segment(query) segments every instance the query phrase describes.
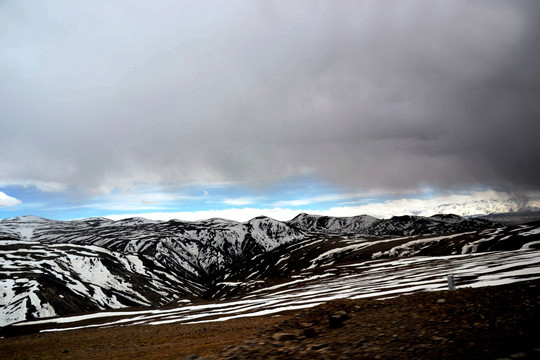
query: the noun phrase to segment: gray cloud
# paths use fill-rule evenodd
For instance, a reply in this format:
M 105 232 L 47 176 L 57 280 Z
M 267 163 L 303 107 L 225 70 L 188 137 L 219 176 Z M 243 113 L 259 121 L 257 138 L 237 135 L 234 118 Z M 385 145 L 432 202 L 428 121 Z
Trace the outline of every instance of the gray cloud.
M 426 186 L 449 188 L 482 185 L 514 190 L 540 190 L 540 104 L 539 25 L 540 6 L 536 1 L 426 1 L 413 4 L 396 1 L 374 1 L 354 3 L 312 2 L 212 3 L 132 2 L 128 5 L 105 3 L 43 3 L 11 1 L 0 2 L 0 83 L 1 135 L 0 180 L 64 183 L 89 188 L 116 186 L 133 181 L 184 183 L 198 181 L 241 181 L 256 186 L 301 173 L 313 173 L 349 187 L 405 189 Z

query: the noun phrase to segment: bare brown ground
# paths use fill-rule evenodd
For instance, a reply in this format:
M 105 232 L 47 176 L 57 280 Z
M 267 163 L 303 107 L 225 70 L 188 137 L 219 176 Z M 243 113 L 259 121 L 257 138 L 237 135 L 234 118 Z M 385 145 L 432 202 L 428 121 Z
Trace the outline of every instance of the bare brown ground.
M 259 317 L 230 320 L 223 322 L 216 322 L 184 325 L 180 324 L 171 324 L 155 326 L 149 325 L 73 330 L 69 331 L 45 333 L 0 339 L 0 358 L 9 359 L 118 359 L 183 359 L 190 355 L 197 354 L 201 356 L 218 353 L 227 347 L 255 335 L 264 329 L 283 321 L 287 317 Z
M 501 358 L 540 359 L 540 280 L 503 286 L 436 292 L 424 292 L 383 300 L 338 300 L 299 312 L 278 317 L 247 318 L 229 321 L 187 325 L 133 326 L 37 334 L 0 339 L 0 357 L 7 359 L 181 359 L 195 358 L 193 354 L 210 359 L 454 359 L 497 359 Z

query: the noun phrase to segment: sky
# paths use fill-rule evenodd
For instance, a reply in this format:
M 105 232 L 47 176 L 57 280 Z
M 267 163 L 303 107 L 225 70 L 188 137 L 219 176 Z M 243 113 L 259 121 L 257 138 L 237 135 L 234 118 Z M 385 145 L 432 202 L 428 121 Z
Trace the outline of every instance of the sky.
M 367 214 L 381 218 L 404 214 L 429 215 L 440 211 L 469 215 L 540 208 L 540 9 L 540 2 L 534 0 L 418 1 L 164 1 L 54 1 L 0 0 L 0 219 L 30 214 L 60 220 L 97 216 L 195 219 L 222 217 L 245 221 L 260 214 L 286 221 L 300 212 L 339 216 Z

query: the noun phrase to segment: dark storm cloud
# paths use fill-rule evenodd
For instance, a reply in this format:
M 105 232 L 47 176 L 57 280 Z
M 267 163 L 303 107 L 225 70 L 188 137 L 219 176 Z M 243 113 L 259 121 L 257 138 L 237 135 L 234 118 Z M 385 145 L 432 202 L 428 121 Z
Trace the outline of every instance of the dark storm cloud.
M 517 190 L 540 189 L 540 126 L 539 5 L 534 1 L 435 1 L 403 2 L 399 1 L 331 2 L 265 2 L 259 5 L 249 2 L 221 3 L 133 2 L 129 4 L 5 1 L 0 4 L 0 71 L 1 145 L 0 170 L 2 182 L 33 181 L 67 184 L 90 188 L 118 186 L 135 181 L 186 183 L 190 182 L 242 181 L 255 186 L 301 173 L 313 173 L 351 187 L 405 189 L 426 186 L 445 188 L 481 185 Z

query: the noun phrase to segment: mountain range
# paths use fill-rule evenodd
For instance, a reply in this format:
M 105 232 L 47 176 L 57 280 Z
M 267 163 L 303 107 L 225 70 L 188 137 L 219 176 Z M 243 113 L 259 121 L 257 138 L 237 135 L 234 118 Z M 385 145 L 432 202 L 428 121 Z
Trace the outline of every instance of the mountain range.
M 226 299 L 270 286 L 301 271 L 375 259 L 429 255 L 449 255 L 539 247 L 540 232 L 537 225 L 504 226 L 485 219 L 460 217 L 455 215 L 437 215 L 429 217 L 407 216 L 379 219 L 365 215 L 345 218 L 301 214 L 289 221 L 283 222 L 265 217 L 258 217 L 243 223 L 218 218 L 193 222 L 174 220 L 163 222 L 137 218 L 114 221 L 104 218 L 93 218 L 70 221 L 56 221 L 30 216 L 0 220 L 0 326 L 39 318 L 129 307 L 142 308 L 155 308 L 204 299 Z

